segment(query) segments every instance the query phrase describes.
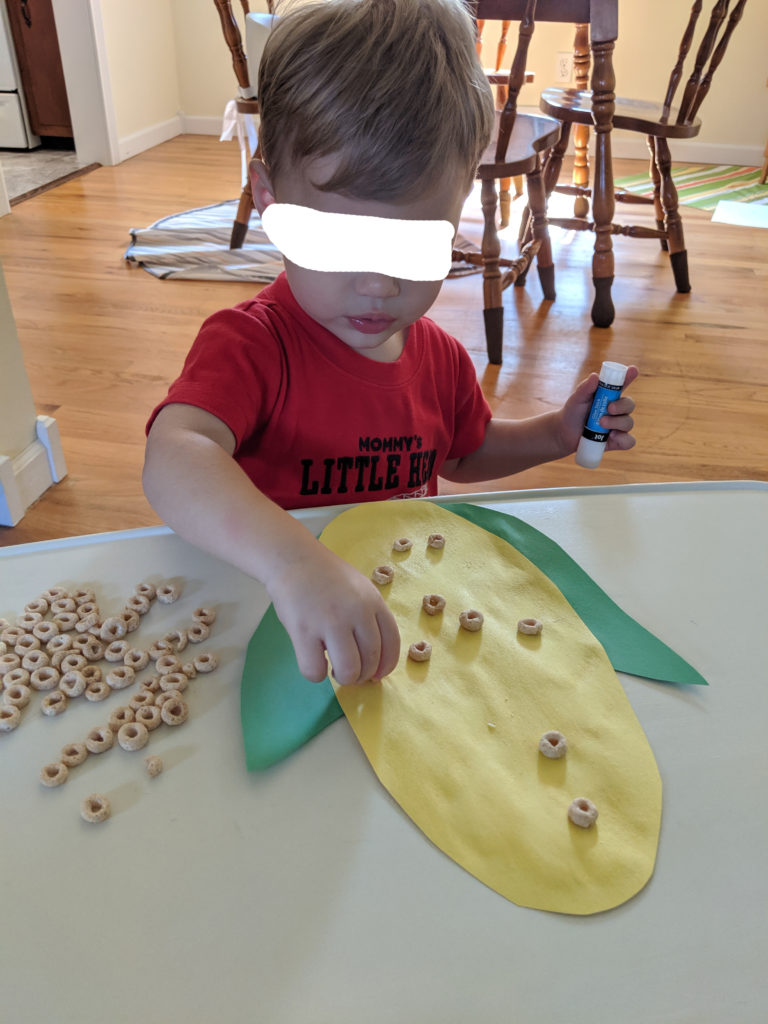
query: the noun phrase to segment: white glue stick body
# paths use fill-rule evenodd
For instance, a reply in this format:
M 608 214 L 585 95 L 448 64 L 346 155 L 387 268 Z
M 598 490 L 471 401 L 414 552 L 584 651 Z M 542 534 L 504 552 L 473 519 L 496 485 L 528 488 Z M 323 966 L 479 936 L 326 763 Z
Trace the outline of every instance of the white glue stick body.
M 596 468 L 602 459 L 609 433 L 600 426 L 600 419 L 606 414 L 607 406 L 620 397 L 628 367 L 619 363 L 607 361 L 602 364 L 599 376 L 599 383 L 576 452 L 575 461 L 581 466 L 587 468 Z

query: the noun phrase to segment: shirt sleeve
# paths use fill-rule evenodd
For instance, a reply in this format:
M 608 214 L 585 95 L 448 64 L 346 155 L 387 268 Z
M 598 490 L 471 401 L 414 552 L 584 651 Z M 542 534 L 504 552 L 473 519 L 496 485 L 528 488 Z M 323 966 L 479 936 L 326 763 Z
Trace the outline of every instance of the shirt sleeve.
M 234 435 L 238 448 L 246 438 L 255 434 L 272 414 L 279 399 L 285 377 L 285 353 L 257 307 L 248 306 L 220 311 L 206 320 L 186 358 L 181 374 L 171 385 L 167 395 L 152 412 L 146 427 L 147 434 L 156 416 L 164 406 L 175 403 L 188 404 L 205 410 L 224 422 Z
M 487 425 L 493 414 L 480 386 L 475 368 L 467 351 L 459 341 L 452 339 L 455 346 L 456 357 L 453 441 L 446 458 L 453 459 L 465 457 L 478 449 L 484 441 Z

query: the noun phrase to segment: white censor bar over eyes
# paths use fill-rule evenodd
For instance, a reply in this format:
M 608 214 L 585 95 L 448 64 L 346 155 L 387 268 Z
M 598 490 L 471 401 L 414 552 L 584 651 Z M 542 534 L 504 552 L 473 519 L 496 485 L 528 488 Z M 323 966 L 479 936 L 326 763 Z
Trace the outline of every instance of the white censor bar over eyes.
M 417 281 L 435 281 L 444 279 L 450 270 L 452 247 L 455 230 L 449 221 L 395 219 L 320 211 L 292 204 L 272 203 L 262 213 L 262 223 L 267 236 L 285 258 L 306 269 L 321 272 L 372 272 L 395 278 Z

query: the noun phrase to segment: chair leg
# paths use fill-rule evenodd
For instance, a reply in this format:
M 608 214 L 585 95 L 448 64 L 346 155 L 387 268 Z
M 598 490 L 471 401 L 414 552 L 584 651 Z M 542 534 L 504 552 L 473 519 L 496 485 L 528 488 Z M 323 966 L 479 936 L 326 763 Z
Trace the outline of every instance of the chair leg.
M 614 267 L 611 232 L 615 207 L 610 135 L 615 105 L 614 100 L 615 76 L 612 72 L 611 55 L 614 48 L 614 42 L 593 43 L 593 55 L 594 59 L 592 80 L 593 102 L 593 114 L 595 121 L 595 160 L 592 210 L 595 224 L 595 243 L 593 259 L 593 280 L 595 288 L 595 296 L 592 308 L 592 321 L 596 327 L 609 327 L 613 321 L 615 313 L 611 295 Z
M 503 315 L 501 273 L 499 263 L 501 249 L 496 226 L 497 197 L 495 181 L 491 179 L 483 179 L 481 186 L 481 203 L 484 220 L 484 230 L 482 240 L 484 317 L 488 360 L 494 364 L 501 364 L 503 347 Z
M 508 226 L 510 217 L 511 199 L 510 189 L 512 178 L 505 178 L 500 180 L 499 194 L 500 228 L 503 229 Z
M 558 141 L 547 153 L 543 168 L 543 183 L 547 202 L 556 185 L 560 175 L 563 159 L 569 142 L 571 127 L 570 123 L 563 123 L 561 127 L 561 134 Z M 522 215 L 518 241 L 521 247 L 527 244 L 532 238 L 532 226 L 530 205 L 526 205 Z
M 664 212 L 661 200 L 661 179 L 656 160 L 656 141 L 653 136 L 647 136 L 647 143 L 650 154 L 650 166 L 649 168 L 654 190 L 653 197 L 655 212 L 657 229 L 661 231 L 665 231 L 664 224 Z M 661 248 L 664 252 L 668 250 L 668 245 L 666 237 L 660 239 Z
M 661 197 L 665 218 L 664 225 L 668 241 L 670 258 L 677 292 L 688 293 L 691 289 L 688 272 L 687 253 L 685 246 L 682 221 L 678 210 L 678 197 L 671 173 L 671 156 L 667 140 L 659 137 L 656 141 L 656 161 L 661 181 Z
M 230 249 L 233 250 L 241 248 L 245 240 L 247 234 L 251 212 L 254 208 L 250 179 L 249 178 L 242 191 L 235 220 L 233 225 L 230 242 Z
M 766 145 L 764 152 L 764 156 L 765 158 L 762 169 L 759 179 L 758 184 L 765 184 L 768 177 L 768 142 Z
M 571 124 L 565 121 L 561 127 L 560 137 L 554 146 L 549 150 L 544 164 L 543 179 L 546 197 L 548 200 L 559 179 L 563 160 L 569 143 L 571 131 Z
M 527 183 L 532 225 L 532 235 L 540 244 L 537 256 L 537 269 L 544 298 L 548 300 L 554 300 L 556 296 L 554 276 L 555 272 L 552 255 L 551 243 L 547 223 L 545 190 L 540 163 L 537 159 L 536 169 L 527 175 Z M 521 283 L 519 278 L 516 285 Z
M 589 165 L 588 158 L 589 126 L 577 124 L 574 127 L 574 162 L 572 178 L 574 186 L 585 189 L 589 188 Z M 586 218 L 589 212 L 589 201 L 584 195 L 574 197 L 574 216 L 578 218 Z
M 589 25 L 581 23 L 576 25 L 576 31 L 574 41 L 574 68 L 575 88 L 580 91 L 589 89 L 590 54 L 589 41 Z M 572 180 L 574 186 L 584 189 L 589 187 L 589 164 L 588 151 L 590 131 L 587 125 L 576 124 L 574 128 L 574 162 Z M 585 219 L 589 211 L 589 202 L 585 195 L 577 195 L 574 200 L 574 217 Z

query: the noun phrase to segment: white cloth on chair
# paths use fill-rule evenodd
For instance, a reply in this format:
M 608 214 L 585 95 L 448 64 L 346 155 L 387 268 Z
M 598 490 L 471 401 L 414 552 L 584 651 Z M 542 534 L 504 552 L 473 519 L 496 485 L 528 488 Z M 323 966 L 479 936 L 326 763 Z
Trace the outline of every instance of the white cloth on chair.
M 220 141 L 229 141 L 237 134 L 241 152 L 241 187 L 245 187 L 248 177 L 248 165 L 256 151 L 258 144 L 258 126 L 257 115 L 238 113 L 236 100 L 232 99 L 227 103 L 224 114 Z M 251 88 L 248 93 L 240 89 L 241 98 L 256 98 L 256 81 L 263 51 L 277 17 L 270 14 L 252 12 L 247 15 L 245 23 L 246 51 Z
M 237 135 L 241 153 L 241 187 L 244 187 L 248 179 L 248 163 L 255 153 L 258 145 L 258 115 L 240 113 L 237 109 L 237 101 L 233 99 L 226 104 L 223 119 L 220 141 L 229 141 Z

